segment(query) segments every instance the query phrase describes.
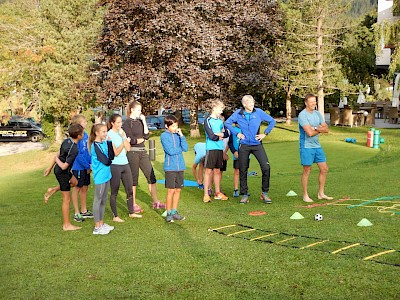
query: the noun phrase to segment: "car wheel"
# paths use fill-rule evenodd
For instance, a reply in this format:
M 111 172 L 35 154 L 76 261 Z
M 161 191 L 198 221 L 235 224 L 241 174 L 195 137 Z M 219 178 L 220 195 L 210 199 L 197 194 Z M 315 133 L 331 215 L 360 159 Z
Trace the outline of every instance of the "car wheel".
M 32 134 L 30 138 L 32 142 L 38 142 L 40 139 L 40 135 L 38 134 Z

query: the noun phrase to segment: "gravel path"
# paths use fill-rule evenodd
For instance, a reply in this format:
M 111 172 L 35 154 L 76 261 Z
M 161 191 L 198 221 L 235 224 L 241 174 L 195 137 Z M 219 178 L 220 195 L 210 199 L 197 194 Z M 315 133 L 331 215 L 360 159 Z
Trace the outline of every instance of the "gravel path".
M 32 143 L 34 142 L 0 142 L 0 156 L 4 156 L 19 153 L 28 151 L 32 150 L 36 150 L 45 149 L 46 145 L 42 143 L 38 142 Z

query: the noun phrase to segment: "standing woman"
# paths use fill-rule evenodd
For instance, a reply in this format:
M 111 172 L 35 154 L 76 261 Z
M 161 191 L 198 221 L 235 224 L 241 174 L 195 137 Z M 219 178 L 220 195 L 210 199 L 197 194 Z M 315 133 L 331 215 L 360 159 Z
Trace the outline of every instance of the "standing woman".
M 139 167 L 146 177 L 148 184 L 149 191 L 150 191 L 153 203 L 153 209 L 164 209 L 166 205 L 158 200 L 156 185 L 156 179 L 153 168 L 146 150 L 144 142 L 149 139 L 149 131 L 145 117 L 142 113 L 142 104 L 136 101 L 132 101 L 128 104 L 127 111 L 127 115 L 128 117 L 122 126 L 127 135 L 130 139 L 130 145 L 131 147 L 127 155 L 132 174 L 133 182 L 133 196 L 136 200 L 136 186 L 138 185 Z M 135 212 L 140 212 L 141 208 L 137 205 L 135 207 Z
M 124 220 L 119 217 L 117 211 L 117 203 L 116 199 L 119 189 L 121 179 L 122 180 L 127 197 L 127 204 L 129 212 L 129 217 L 142 217 L 134 213 L 134 204 L 132 188 L 132 178 L 128 160 L 126 154 L 130 147 L 130 138 L 126 136 L 125 132 L 122 128 L 122 117 L 118 114 L 114 114 L 109 118 L 107 126 L 109 130 L 107 135 L 107 139 L 112 141 L 115 156 L 111 165 L 111 171 L 112 177 L 110 181 L 111 193 L 110 200 L 110 204 L 113 215 L 113 222 L 124 222 Z

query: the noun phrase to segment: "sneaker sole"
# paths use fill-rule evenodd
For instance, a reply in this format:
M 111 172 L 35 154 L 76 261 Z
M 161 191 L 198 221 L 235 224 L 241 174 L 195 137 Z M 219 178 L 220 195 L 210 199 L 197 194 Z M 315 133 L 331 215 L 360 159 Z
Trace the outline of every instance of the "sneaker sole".
M 94 216 L 83 216 L 82 214 L 82 218 L 85 219 L 90 218 L 94 218 Z
M 97 232 L 93 232 L 93 235 L 105 235 L 110 233 L 110 231 L 106 233 L 104 231 L 103 233 Z

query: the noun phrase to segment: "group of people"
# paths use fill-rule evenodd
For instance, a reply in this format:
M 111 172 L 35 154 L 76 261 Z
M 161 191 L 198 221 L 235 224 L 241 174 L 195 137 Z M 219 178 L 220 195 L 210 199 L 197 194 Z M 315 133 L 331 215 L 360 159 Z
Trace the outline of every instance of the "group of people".
M 103 221 L 109 188 L 111 192 L 110 204 L 114 222 L 125 222 L 117 213 L 117 197 L 121 180 L 126 193 L 129 218 L 141 218 L 143 210 L 136 202 L 136 191 L 140 169 L 146 177 L 154 209 L 167 209 L 166 222 L 182 221 L 186 218 L 178 213 L 178 206 L 181 190 L 184 185 L 184 172 L 186 168 L 183 153 L 188 151 L 188 145 L 175 116 L 169 114 L 165 118 L 165 129 L 160 138 L 165 154 L 164 160 L 165 184 L 167 191 L 166 204 L 158 199 L 155 174 L 144 144 L 149 137 L 149 132 L 141 104 L 137 101 L 133 101 L 128 104 L 127 111 L 128 116 L 125 123 L 119 114 L 113 114 L 109 119 L 107 124 L 94 124 L 88 136 L 84 130 L 88 123 L 82 114 L 74 116 L 68 131 L 70 137 L 62 143 L 59 152 L 50 166 L 45 170 L 44 175 L 48 176 L 53 168 L 59 185 L 48 189 L 44 197 L 46 203 L 58 189 L 62 192 L 63 231 L 77 230 L 81 228 L 72 224 L 69 219 L 70 189 L 73 188 L 72 197 L 75 212 L 74 217 L 75 221 L 80 222 L 87 218 L 94 218 L 93 234 L 107 234 L 115 228 Z M 221 190 L 222 173 L 226 168 L 228 150 L 232 151 L 234 171 L 234 197 L 239 197 L 239 181 L 240 185 L 241 205 L 249 202 L 247 178 L 251 153 L 258 160 L 262 174 L 262 190 L 259 198 L 266 204 L 272 203 L 269 193 L 270 177 L 270 163 L 261 141 L 272 131 L 276 123 L 272 117 L 259 108 L 255 108 L 255 102 L 253 96 L 247 95 L 242 98 L 242 108 L 237 110 L 224 122 L 222 114 L 225 107 L 222 101 L 216 100 L 211 103 L 211 113 L 204 123 L 206 142 L 196 144 L 194 148 L 196 156 L 192 169 L 200 188 L 204 189 L 203 202 L 210 202 L 212 194 L 212 183 L 214 183 L 214 199 L 227 201 L 228 197 Z M 312 164 L 317 163 L 320 169 L 318 199 L 333 199 L 323 193 L 328 169 L 325 155 L 318 141 L 318 134 L 328 132 L 328 127 L 320 114 L 316 109 L 316 96 L 309 94 L 305 98 L 305 108 L 299 115 L 300 145 L 300 156 L 303 167 L 302 184 L 304 201 L 313 202 L 307 193 L 308 179 Z M 87 210 L 86 200 L 91 171 L 95 186 L 93 213 Z M 260 126 L 263 121 L 269 123 L 264 132 L 260 133 Z M 78 204 L 78 195 L 81 200 L 81 210 Z
M 269 196 L 270 176 L 270 166 L 268 157 L 262 144 L 262 140 L 271 132 L 277 122 L 272 117 L 259 108 L 255 108 L 254 98 L 250 95 L 245 95 L 242 99 L 242 107 L 234 112 L 224 123 L 221 117 L 224 106 L 222 102 L 216 100 L 211 104 L 212 108 L 211 115 L 205 121 L 204 126 L 206 137 L 206 143 L 198 143 L 194 146 L 195 156 L 192 171 L 200 189 L 204 189 L 203 202 L 210 202 L 212 194 L 211 184 L 213 180 L 215 188 L 215 194 L 214 199 L 227 200 L 227 196 L 221 192 L 220 183 L 221 173 L 226 170 L 227 150 L 231 151 L 233 158 L 234 177 L 233 182 L 234 187 L 233 196 L 238 198 L 241 194 L 240 204 L 248 204 L 249 198 L 247 179 L 251 153 L 256 158 L 260 166 L 262 174 L 262 181 L 260 199 L 267 204 L 271 204 L 273 199 Z M 302 180 L 303 198 L 304 202 L 313 202 L 308 193 L 308 181 L 313 163 L 317 163 L 320 171 L 319 176 L 319 182 L 318 199 L 334 199 L 325 194 L 324 189 L 328 168 L 325 155 L 318 140 L 319 133 L 328 133 L 328 127 L 322 116 L 316 108 L 317 104 L 316 96 L 308 93 L 305 97 L 305 109 L 299 114 L 300 148 L 300 157 L 303 168 Z M 260 133 L 261 122 L 269 123 L 264 132 Z M 240 194 L 238 189 L 240 181 Z

